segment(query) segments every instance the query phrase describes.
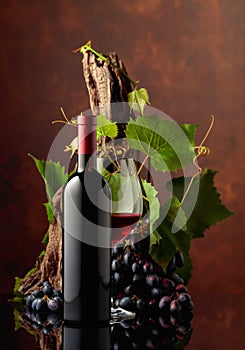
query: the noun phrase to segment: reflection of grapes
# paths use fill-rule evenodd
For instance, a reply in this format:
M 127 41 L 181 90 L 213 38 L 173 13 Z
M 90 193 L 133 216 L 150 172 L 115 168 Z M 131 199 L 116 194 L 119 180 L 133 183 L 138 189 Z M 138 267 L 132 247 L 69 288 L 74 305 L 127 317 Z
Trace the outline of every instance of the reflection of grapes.
M 138 241 L 137 232 L 137 227 L 124 241 L 120 241 L 113 249 L 112 254 L 112 295 L 114 304 L 128 310 L 136 313 L 136 319 L 129 324 L 129 321 L 116 325 L 114 333 L 117 334 L 114 345 L 114 349 L 120 349 L 128 346 L 128 349 L 160 349 L 162 345 L 173 343 L 183 338 L 191 330 L 193 303 L 183 280 L 175 272 L 177 267 L 183 267 L 184 263 L 184 259 L 181 252 L 178 250 L 169 263 L 165 272 L 162 267 L 155 262 L 146 249 L 146 239 L 142 241 Z
M 179 326 L 178 329 L 170 323 L 166 316 L 160 318 L 154 317 L 148 318 L 142 314 L 133 320 L 123 321 L 113 325 L 111 336 L 111 349 L 123 349 L 131 350 L 135 349 L 146 350 L 153 349 L 160 350 L 171 350 L 182 349 L 182 347 L 178 347 L 181 340 L 185 341 L 185 338 L 189 336 L 190 331 L 190 327 L 183 325 Z
M 45 334 L 49 334 L 53 328 L 57 328 L 61 325 L 62 319 L 62 295 L 59 291 L 52 288 L 48 281 L 38 283 L 38 289 L 34 290 L 31 294 L 27 295 L 26 300 L 26 309 L 25 311 L 26 315 L 30 320 L 33 328 L 41 330 Z

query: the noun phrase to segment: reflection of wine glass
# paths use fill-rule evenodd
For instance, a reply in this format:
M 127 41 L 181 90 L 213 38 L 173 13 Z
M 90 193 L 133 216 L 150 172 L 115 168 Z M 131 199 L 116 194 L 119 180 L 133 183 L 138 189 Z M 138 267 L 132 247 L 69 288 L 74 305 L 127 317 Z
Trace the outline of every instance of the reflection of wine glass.
M 111 222 L 112 228 L 112 248 L 123 238 L 128 235 L 140 218 L 142 214 L 143 204 L 142 192 L 134 161 L 132 158 L 124 158 L 116 161 L 116 163 L 110 164 L 107 167 L 105 162 L 101 159 L 97 163 L 99 172 L 103 175 L 107 174 L 106 178 L 108 181 L 111 189 L 112 209 L 112 218 Z M 113 304 L 113 300 L 111 300 L 111 317 L 113 322 L 119 321 L 123 319 L 135 318 L 135 313 L 123 309 L 114 305 Z M 108 170 L 110 174 L 108 175 Z
M 142 193 L 133 158 L 127 158 L 118 160 L 119 167 L 114 174 L 114 186 L 112 186 L 112 246 L 113 246 L 124 237 L 128 235 L 133 228 L 134 224 L 138 222 L 141 216 L 143 207 L 142 200 Z

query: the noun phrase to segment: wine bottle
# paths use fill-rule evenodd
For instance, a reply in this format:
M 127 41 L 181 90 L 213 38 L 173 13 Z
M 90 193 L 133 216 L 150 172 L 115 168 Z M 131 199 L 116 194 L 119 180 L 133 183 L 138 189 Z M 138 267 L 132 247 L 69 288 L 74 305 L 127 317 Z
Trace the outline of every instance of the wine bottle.
M 64 187 L 63 194 L 63 262 L 62 270 L 63 276 L 64 311 L 64 322 L 92 323 L 97 322 L 109 322 L 110 318 L 110 270 L 111 248 L 111 208 L 110 189 L 107 183 L 104 179 L 96 170 L 96 158 L 95 154 L 96 146 L 96 117 L 89 115 L 81 115 L 77 117 L 78 127 L 78 165 L 77 170 L 68 180 Z
M 62 344 L 62 350 L 109 350 L 111 349 L 110 330 L 110 325 L 104 326 L 104 327 L 97 324 L 83 327 L 74 327 L 63 325 Z

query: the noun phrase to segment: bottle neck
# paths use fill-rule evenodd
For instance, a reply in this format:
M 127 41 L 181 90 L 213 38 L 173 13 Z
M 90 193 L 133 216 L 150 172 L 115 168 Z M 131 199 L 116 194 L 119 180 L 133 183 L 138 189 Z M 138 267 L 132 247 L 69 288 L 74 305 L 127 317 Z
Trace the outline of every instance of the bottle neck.
M 92 124 L 78 124 L 78 172 L 83 172 L 87 166 L 89 171 L 90 170 L 95 169 L 96 165 L 96 157 L 95 153 L 96 149 L 96 126 Z
M 96 159 L 95 155 L 87 154 L 78 154 L 78 166 L 77 170 L 78 172 L 82 172 L 85 170 L 86 166 L 90 172 L 91 171 L 96 168 Z

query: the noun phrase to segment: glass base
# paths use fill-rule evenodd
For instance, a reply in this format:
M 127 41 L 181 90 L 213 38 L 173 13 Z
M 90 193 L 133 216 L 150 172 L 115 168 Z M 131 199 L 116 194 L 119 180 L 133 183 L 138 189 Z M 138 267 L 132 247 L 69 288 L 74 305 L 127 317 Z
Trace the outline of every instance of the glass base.
M 124 320 L 134 319 L 136 315 L 134 312 L 128 311 L 120 307 L 115 306 L 111 300 L 111 319 L 110 324 L 119 323 Z

